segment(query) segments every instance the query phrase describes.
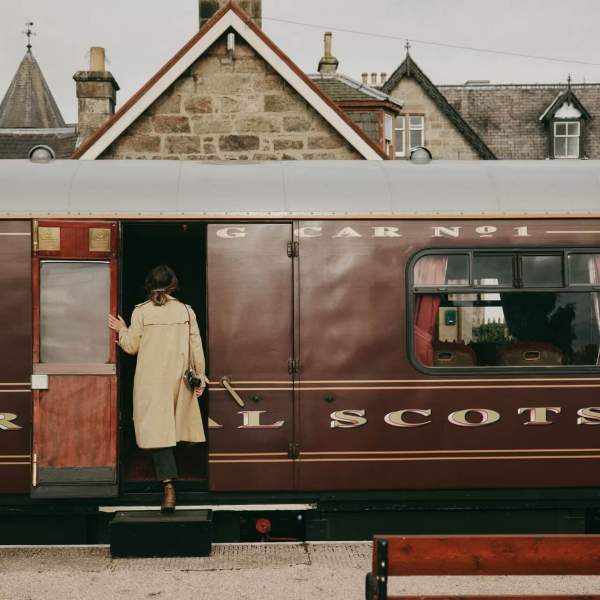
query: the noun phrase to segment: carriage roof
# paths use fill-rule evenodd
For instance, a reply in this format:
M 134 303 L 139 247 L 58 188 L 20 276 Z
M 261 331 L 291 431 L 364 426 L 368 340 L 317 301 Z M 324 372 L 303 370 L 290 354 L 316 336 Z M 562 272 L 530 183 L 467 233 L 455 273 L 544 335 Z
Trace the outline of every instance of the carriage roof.
M 563 215 L 600 216 L 600 161 L 434 161 L 423 166 L 406 161 L 323 161 L 239 162 L 139 161 L 55 161 L 43 165 L 19 160 L 0 160 L 0 217 L 35 216 L 107 216 L 130 218 L 142 216 L 216 218 L 355 217 L 496 216 Z

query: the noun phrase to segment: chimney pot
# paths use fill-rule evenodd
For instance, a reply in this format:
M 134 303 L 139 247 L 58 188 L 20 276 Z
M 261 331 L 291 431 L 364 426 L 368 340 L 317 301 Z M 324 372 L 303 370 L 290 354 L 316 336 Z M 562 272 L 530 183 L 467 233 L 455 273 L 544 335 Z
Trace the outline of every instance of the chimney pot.
M 324 54 L 319 63 L 318 68 L 319 73 L 326 74 L 336 74 L 339 63 L 336 57 L 333 56 L 332 51 L 332 33 L 327 31 L 324 35 Z
M 332 56 L 332 32 L 326 32 L 324 35 L 324 58 L 331 58 Z
M 204 26 L 214 15 L 217 12 L 230 2 L 227 0 L 198 0 L 199 4 L 200 27 Z M 255 24 L 260 28 L 262 25 L 262 0 L 237 0 L 238 6 L 247 13 Z
M 367 72 L 363 72 L 362 75 L 362 82 L 364 85 L 368 85 L 368 74 Z
M 106 70 L 104 48 L 94 46 L 90 51 L 90 71 L 78 71 L 73 77 L 76 83 L 76 93 L 78 100 L 78 134 L 77 147 L 109 118 L 114 114 L 115 110 L 117 92 L 119 87 L 112 74 Z
M 105 49 L 102 47 L 92 47 L 90 50 L 90 71 L 95 72 L 101 72 L 106 71 L 105 54 Z
M 384 85 L 387 80 L 387 73 L 383 72 L 382 72 L 380 76 L 381 77 L 380 81 L 381 85 Z
M 371 85 L 373 86 L 377 86 L 377 81 L 378 77 L 377 73 L 373 72 L 372 74 L 371 72 Z

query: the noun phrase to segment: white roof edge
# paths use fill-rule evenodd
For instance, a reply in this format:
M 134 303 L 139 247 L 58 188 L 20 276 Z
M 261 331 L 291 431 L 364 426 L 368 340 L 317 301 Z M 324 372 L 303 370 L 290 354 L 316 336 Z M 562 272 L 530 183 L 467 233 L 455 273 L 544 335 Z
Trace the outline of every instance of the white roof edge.
M 155 84 L 140 97 L 124 115 L 120 118 L 83 153 L 79 160 L 95 160 L 105 150 L 155 101 L 215 42 L 231 27 L 298 93 L 358 152 L 367 160 L 384 160 L 352 126 L 348 123 L 314 90 L 301 78 L 250 28 L 242 20 L 231 8 L 203 35 L 199 39 Z

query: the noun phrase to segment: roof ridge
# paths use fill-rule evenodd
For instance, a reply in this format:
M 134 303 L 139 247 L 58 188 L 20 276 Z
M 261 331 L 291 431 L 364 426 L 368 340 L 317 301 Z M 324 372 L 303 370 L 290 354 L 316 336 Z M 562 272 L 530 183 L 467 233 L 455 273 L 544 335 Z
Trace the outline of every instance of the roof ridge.
M 0 129 L 13 128 L 64 128 L 66 124 L 46 81 L 39 65 L 32 52 L 28 50 L 22 60 L 0 105 Z

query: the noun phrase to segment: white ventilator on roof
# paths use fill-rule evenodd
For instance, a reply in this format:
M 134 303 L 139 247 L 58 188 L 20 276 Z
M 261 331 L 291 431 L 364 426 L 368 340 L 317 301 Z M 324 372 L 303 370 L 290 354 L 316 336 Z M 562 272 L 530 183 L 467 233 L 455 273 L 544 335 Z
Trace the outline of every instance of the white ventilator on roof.
M 384 216 L 444 215 L 458 217 L 462 215 L 600 215 L 600 161 L 433 161 L 426 165 L 415 165 L 408 161 L 286 161 L 256 162 L 122 161 L 56 161 L 46 164 L 35 164 L 27 160 L 0 160 L 0 218 L 40 216 L 111 216 L 117 218 L 139 218 L 145 216 L 160 216 L 178 218 L 220 218 L 224 216 L 278 218 L 333 216 Z

